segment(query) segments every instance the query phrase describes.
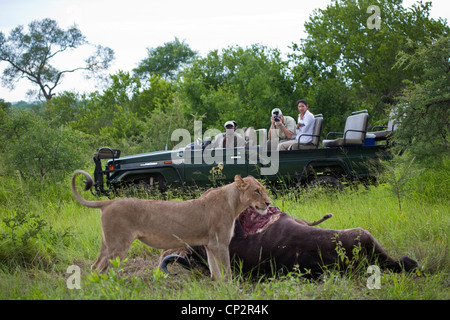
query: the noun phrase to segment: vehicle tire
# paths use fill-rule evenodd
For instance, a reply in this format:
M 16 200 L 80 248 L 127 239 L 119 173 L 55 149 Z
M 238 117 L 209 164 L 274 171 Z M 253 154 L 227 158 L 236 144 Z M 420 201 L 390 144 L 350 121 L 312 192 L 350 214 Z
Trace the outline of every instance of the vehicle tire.
M 329 175 L 321 175 L 323 176 L 318 176 L 315 178 L 310 182 L 310 186 L 314 188 L 317 187 L 334 190 L 342 191 L 343 189 L 343 185 L 336 177 Z
M 131 196 L 138 196 L 142 194 L 150 194 L 154 195 L 158 193 L 162 193 L 166 191 L 167 187 L 166 182 L 163 176 L 159 174 L 153 174 L 155 175 L 147 176 L 144 178 L 135 179 L 129 187 L 129 191 Z
M 152 190 L 157 190 L 162 193 L 163 191 L 164 193 L 167 189 L 166 181 L 165 181 L 164 177 L 160 174 L 156 174 L 147 178 L 146 181 L 148 183 L 148 187 Z

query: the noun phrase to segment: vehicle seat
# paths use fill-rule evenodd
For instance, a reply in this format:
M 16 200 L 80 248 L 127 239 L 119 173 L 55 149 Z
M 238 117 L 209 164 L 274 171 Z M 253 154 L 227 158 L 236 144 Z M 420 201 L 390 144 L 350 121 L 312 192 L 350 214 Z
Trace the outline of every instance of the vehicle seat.
M 335 147 L 355 145 L 363 145 L 366 133 L 368 120 L 369 116 L 367 110 L 363 110 L 361 111 L 353 112 L 352 115 L 347 118 L 345 125 L 344 132 L 328 132 L 326 139 L 322 142 L 324 147 Z M 332 134 L 339 135 L 343 135 L 343 137 L 337 139 L 331 140 L 327 138 Z
M 397 125 L 396 120 L 393 118 L 395 114 L 392 110 L 389 117 L 390 118 L 388 122 L 387 126 L 375 126 L 371 129 L 374 130 L 377 128 L 381 128 L 386 130 L 380 130 L 369 132 L 367 133 L 375 135 L 375 141 L 386 140 L 395 129 L 396 131 Z

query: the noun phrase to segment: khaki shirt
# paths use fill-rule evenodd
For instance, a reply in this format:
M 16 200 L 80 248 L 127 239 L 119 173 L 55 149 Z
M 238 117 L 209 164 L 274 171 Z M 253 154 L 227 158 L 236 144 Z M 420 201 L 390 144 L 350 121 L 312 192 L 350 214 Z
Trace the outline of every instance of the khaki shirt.
M 287 116 L 283 116 L 284 120 L 283 123 L 287 130 L 293 132 L 291 139 L 295 139 L 296 135 L 295 136 L 296 122 L 293 117 Z M 274 125 L 274 129 L 275 129 L 272 133 L 271 139 L 275 139 L 278 133 L 278 139 L 280 140 L 284 140 L 288 139 L 283 131 L 282 132 L 281 126 L 276 125 L 276 122 Z

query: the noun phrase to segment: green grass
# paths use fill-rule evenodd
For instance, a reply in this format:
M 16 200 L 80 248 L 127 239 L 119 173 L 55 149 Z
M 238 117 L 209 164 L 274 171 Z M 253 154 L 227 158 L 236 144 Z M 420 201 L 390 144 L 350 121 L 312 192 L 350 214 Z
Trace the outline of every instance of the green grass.
M 180 273 L 176 276 L 166 276 L 157 269 L 159 250 L 152 249 L 136 241 L 127 255 L 128 261 L 122 262 L 106 274 L 91 273 L 90 266 L 98 256 L 101 239 L 100 212 L 80 205 L 76 202 L 69 187 L 69 177 L 63 182 L 44 187 L 31 183 L 26 183 L 18 177 L 0 176 L 0 299 L 206 299 L 211 300 L 310 299 L 431 299 L 450 300 L 449 283 L 450 260 L 449 249 L 450 204 L 448 192 L 449 173 L 448 166 L 439 171 L 426 171 L 411 179 L 401 197 L 402 204 L 400 212 L 397 195 L 391 191 L 390 183 L 376 186 L 346 188 L 343 192 L 331 194 L 320 190 L 308 190 L 284 191 L 271 194 L 274 205 L 294 216 L 311 221 L 317 220 L 328 212 L 335 215 L 319 227 L 334 229 L 361 227 L 370 231 L 394 259 L 406 255 L 420 262 L 423 268 L 419 274 L 399 274 L 381 272 L 381 289 L 368 289 L 366 285 L 369 275 L 363 270 L 352 273 L 343 273 L 336 269 L 330 269 L 319 279 L 312 281 L 304 279 L 294 272 L 279 277 L 251 280 L 236 273 L 229 283 L 212 282 L 207 275 L 199 270 L 188 271 L 176 266 L 172 266 Z M 81 271 L 80 289 L 68 289 L 67 281 L 71 275 L 66 272 L 69 265 L 78 265 Z M 4 222 L 14 220 L 17 226 L 13 229 Z M 85 197 L 93 199 L 92 195 L 84 193 Z M 19 222 L 20 215 L 28 217 Z

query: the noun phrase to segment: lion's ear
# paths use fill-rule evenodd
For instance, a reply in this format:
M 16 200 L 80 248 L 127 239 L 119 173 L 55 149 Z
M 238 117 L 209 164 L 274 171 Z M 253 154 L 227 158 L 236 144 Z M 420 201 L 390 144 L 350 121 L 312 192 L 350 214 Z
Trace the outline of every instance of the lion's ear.
M 235 181 L 236 185 L 237 186 L 239 190 L 245 190 L 247 188 L 247 184 L 244 180 L 240 175 L 236 175 L 235 177 Z

